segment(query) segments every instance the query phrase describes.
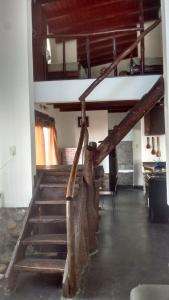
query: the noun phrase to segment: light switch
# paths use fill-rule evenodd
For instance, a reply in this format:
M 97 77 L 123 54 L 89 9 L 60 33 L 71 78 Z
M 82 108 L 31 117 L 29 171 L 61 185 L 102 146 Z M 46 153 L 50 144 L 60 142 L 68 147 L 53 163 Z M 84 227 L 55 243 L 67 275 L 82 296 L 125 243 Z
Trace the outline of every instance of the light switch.
M 10 156 L 15 156 L 16 154 L 16 146 L 10 146 L 9 148 Z

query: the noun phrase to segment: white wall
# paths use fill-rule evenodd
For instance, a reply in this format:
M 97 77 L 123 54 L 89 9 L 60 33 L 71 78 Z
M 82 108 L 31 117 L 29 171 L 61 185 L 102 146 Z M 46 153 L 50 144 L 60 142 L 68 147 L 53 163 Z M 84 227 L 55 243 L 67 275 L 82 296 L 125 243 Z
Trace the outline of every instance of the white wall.
M 98 101 L 127 100 L 140 99 L 144 94 L 148 92 L 158 79 L 160 75 L 146 75 L 144 76 L 134 76 L 110 78 L 107 78 L 96 87 L 95 89 L 87 98 L 88 101 Z M 42 103 L 72 102 L 76 102 L 80 96 L 94 80 L 92 79 L 82 79 L 80 80 L 60 80 L 56 81 L 36 82 L 34 83 L 35 93 L 35 102 L 39 103 L 44 102 Z
M 1 191 L 4 195 L 5 205 L 11 207 L 23 207 L 28 205 L 32 194 L 32 164 L 34 149 L 31 153 L 31 142 L 33 125 L 33 108 L 32 87 L 33 83 L 32 74 L 31 32 L 31 0 L 17 0 L 13 1 L 9 0 L 0 0 L 0 38 L 1 42 L 0 53 L 0 182 Z M 12 145 L 16 147 L 16 154 L 13 158 L 10 154 L 9 149 Z
M 113 129 L 115 125 L 118 125 L 126 115 L 128 113 L 109 113 L 108 116 L 108 126 L 109 130 Z M 132 141 L 133 139 L 133 130 L 132 130 L 124 137 L 123 141 Z
M 63 43 L 57 43 L 56 44 L 55 39 L 50 39 L 51 51 L 51 63 L 54 64 L 58 64 L 63 63 Z M 65 57 L 66 63 L 67 63 L 77 62 L 77 40 L 73 40 L 65 42 Z
M 161 24 L 160 24 L 145 37 L 145 57 L 148 58 L 159 57 L 163 57 L 162 40 L 162 31 Z M 145 29 L 147 28 L 154 23 L 154 21 L 152 22 L 146 22 L 145 25 Z M 140 47 L 138 47 L 138 55 L 140 58 Z

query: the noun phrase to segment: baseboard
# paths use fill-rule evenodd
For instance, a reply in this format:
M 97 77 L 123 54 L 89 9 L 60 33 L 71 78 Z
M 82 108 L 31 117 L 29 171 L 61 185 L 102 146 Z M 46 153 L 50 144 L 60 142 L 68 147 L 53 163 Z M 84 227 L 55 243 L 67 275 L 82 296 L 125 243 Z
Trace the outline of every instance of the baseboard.
M 141 185 L 134 185 L 133 188 L 136 189 L 143 190 L 143 186 Z
M 134 189 L 143 190 L 143 186 L 139 185 L 117 185 L 117 189 Z

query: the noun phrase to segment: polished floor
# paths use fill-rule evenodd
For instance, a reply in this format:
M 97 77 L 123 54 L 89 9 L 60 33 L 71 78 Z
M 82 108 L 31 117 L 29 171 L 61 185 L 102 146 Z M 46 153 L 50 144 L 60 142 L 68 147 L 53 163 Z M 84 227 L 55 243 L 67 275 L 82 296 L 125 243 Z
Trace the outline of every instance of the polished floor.
M 121 190 L 115 198 L 116 204 L 115 210 L 113 212 L 112 199 L 109 195 L 102 197 L 102 205 L 100 227 L 98 238 L 98 253 L 91 257 L 91 262 L 83 277 L 81 290 L 75 299 L 78 300 L 129 300 L 130 290 L 134 287 L 141 283 L 164 284 L 169 284 L 169 224 L 150 224 L 147 220 L 147 210 L 144 199 L 143 192 L 138 190 Z M 47 280 L 42 276 L 21 278 L 16 292 L 13 296 L 8 298 L 10 300 L 24 300 L 28 299 L 33 300 L 41 299 L 48 300 L 61 299 L 61 288 L 56 289 L 56 283 L 52 278 Z M 7 299 L 0 293 L 0 300 Z

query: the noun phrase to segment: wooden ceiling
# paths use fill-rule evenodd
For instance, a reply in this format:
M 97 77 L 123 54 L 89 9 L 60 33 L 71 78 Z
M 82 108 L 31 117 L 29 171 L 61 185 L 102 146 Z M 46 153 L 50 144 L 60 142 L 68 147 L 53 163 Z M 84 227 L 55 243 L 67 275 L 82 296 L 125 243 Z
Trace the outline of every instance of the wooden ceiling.
M 82 34 L 97 32 L 102 32 L 117 29 L 131 28 L 136 27 L 139 22 L 140 0 L 36 0 L 42 3 L 44 16 L 49 27 L 50 32 L 56 35 L 67 34 Z M 90 37 L 91 65 L 98 65 L 111 62 L 113 53 L 113 36 L 107 35 L 103 35 L 101 36 L 94 36 Z M 144 14 L 144 20 L 149 21 L 157 19 L 160 5 L 160 0 L 143 0 Z M 137 32 L 130 32 L 128 33 L 119 33 L 113 34 L 116 38 L 117 48 L 117 55 L 125 49 L 136 39 Z M 78 38 L 78 54 L 79 60 L 85 67 L 86 65 L 85 37 Z M 133 55 L 137 55 L 136 51 Z

